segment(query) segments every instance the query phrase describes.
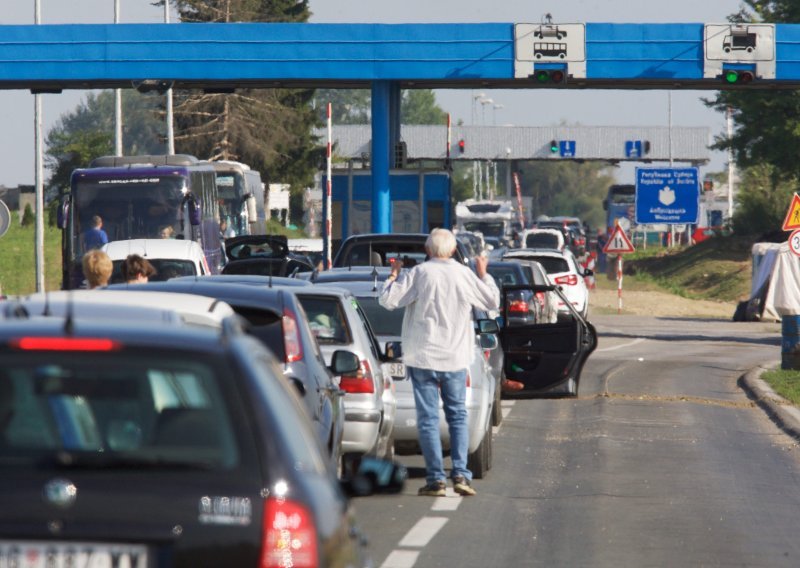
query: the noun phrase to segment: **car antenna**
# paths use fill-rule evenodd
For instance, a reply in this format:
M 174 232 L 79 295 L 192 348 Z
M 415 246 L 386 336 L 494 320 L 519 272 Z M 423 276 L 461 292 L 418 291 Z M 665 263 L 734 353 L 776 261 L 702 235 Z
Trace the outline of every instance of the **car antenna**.
M 378 282 L 378 278 L 379 274 L 378 275 L 377 267 L 373 267 L 373 270 L 371 274 L 374 280 L 373 281 L 373 287 L 372 292 L 377 291 Z
M 67 294 L 66 311 L 66 315 L 64 325 L 64 333 L 67 335 L 72 335 L 74 331 L 74 319 L 73 321 L 74 312 L 73 314 L 74 308 L 72 298 L 72 294 L 71 292 Z
M 49 294 L 46 290 L 44 293 L 44 305 L 43 309 L 42 316 L 48 316 L 52 315 L 51 313 L 49 301 Z

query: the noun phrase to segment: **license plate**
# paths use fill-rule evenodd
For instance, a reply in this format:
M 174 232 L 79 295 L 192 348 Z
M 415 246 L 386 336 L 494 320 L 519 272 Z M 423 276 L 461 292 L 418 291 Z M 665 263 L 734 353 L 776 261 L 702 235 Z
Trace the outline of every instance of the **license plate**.
M 56 567 L 107 568 L 145 568 L 149 566 L 147 549 L 145 545 L 114 544 L 95 542 L 76 542 L 0 541 L 0 568 L 43 568 Z
M 402 379 L 406 378 L 406 366 L 402 363 L 393 362 L 395 363 L 385 363 L 384 372 L 388 374 L 393 378 Z

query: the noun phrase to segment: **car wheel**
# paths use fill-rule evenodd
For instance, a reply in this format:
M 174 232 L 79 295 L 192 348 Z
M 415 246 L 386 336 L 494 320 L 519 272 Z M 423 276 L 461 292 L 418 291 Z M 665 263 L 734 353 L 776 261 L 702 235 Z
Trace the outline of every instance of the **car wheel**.
M 502 391 L 501 384 L 504 379 L 504 373 L 501 374 L 501 379 L 498 383 L 496 388 L 492 412 L 492 426 L 499 426 L 502 422 L 503 419 L 501 403 L 502 397 Z
M 467 467 L 472 473 L 474 479 L 482 479 L 486 474 L 490 468 L 491 452 L 491 429 L 487 429 L 480 444 L 476 450 L 468 456 Z

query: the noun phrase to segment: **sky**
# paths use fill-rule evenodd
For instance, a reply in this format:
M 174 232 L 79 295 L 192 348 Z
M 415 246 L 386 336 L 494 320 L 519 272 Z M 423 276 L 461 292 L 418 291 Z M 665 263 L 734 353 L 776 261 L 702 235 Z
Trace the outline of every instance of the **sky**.
M 564 123 L 587 126 L 668 126 L 671 102 L 673 126 L 705 126 L 710 128 L 712 136 L 725 134 L 725 120 L 723 115 L 705 107 L 700 98 L 713 96 L 713 91 L 668 91 L 514 90 L 438 90 L 437 103 L 452 116 L 453 122 L 524 126 L 551 126 Z M 559 0 L 548 3 L 522 0 L 310 0 L 313 23 L 437 23 L 482 22 L 537 23 L 549 12 L 556 23 L 720 23 L 740 8 L 740 0 L 672 0 L 668 2 L 617 0 Z M 0 157 L 0 185 L 34 184 L 34 96 L 27 91 L 0 91 L 0 122 L 5 139 Z M 114 21 L 115 0 L 39 0 L 42 24 L 85 23 L 109 23 Z M 63 114 L 72 112 L 85 97 L 86 91 L 71 90 L 58 94 L 42 95 L 42 116 L 44 137 Z M 119 18 L 122 23 L 159 23 L 164 21 L 164 8 L 151 5 L 151 0 L 118 0 Z M 35 0 L 1 0 L 0 25 L 34 24 Z M 708 166 L 701 168 L 701 174 L 724 170 L 727 166 L 727 155 L 715 151 Z M 617 168 L 615 175 L 621 183 L 633 183 L 633 165 Z M 494 102 L 482 107 L 473 102 L 480 92 Z

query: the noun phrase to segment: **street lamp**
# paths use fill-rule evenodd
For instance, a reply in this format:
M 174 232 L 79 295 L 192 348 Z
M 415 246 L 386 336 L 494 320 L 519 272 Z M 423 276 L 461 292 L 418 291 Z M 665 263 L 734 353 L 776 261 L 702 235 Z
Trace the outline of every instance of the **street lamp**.
M 476 108 L 475 104 L 479 101 L 485 97 L 485 93 L 481 92 L 482 93 L 474 94 L 472 96 L 472 107 L 471 124 L 473 125 L 475 124 L 475 120 Z
M 482 125 L 485 125 L 485 111 L 486 105 L 494 103 L 493 99 L 486 97 L 479 99 L 480 104 L 481 102 L 482 110 Z

